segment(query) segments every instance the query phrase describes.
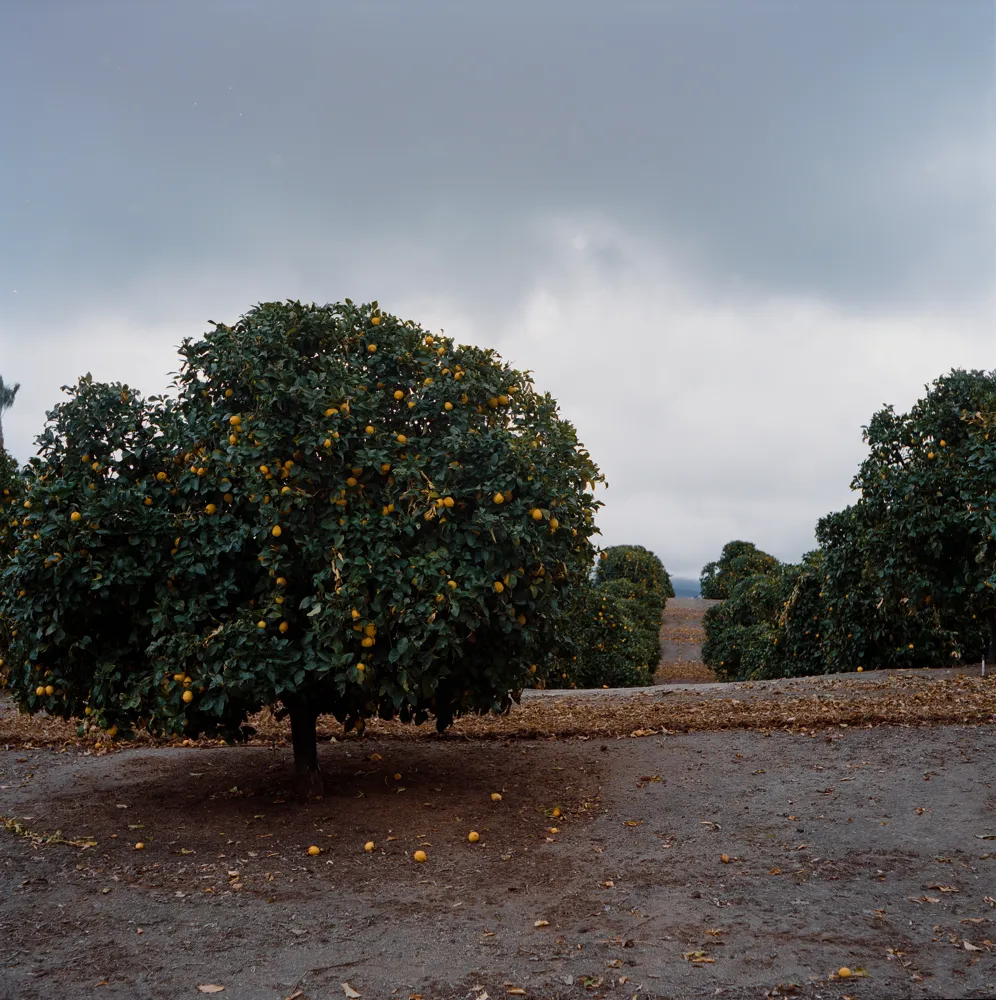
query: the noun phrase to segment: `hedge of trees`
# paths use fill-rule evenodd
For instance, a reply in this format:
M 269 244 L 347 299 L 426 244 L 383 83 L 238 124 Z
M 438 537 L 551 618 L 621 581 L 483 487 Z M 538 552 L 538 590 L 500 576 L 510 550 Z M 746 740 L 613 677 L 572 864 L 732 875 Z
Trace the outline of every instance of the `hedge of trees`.
M 674 596 L 671 580 L 661 560 L 653 553 L 641 546 L 614 546 L 600 553 L 593 579 L 576 586 L 567 618 L 567 632 L 571 645 L 564 655 L 555 657 L 555 665 L 541 685 L 551 687 L 625 687 L 651 684 L 660 658 L 660 636 L 661 620 L 667 599 Z
M 816 533 L 820 548 L 795 565 L 752 563 L 739 547 L 731 551 L 725 580 L 721 560 L 704 568 L 703 575 L 718 592 L 729 583 L 725 603 L 706 612 L 703 658 L 726 679 L 742 679 L 900 667 L 944 666 L 960 662 L 996 661 L 996 372 L 954 370 L 927 387 L 927 395 L 903 416 L 888 407 L 876 413 L 863 433 L 870 450 L 851 486 L 862 495 L 852 506 L 820 519 Z

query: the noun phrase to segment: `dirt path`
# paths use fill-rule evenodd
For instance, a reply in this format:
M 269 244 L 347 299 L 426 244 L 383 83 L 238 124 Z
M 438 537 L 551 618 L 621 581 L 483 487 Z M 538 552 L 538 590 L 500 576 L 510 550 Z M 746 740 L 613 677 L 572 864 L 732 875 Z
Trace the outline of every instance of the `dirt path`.
M 701 646 L 705 638 L 702 622 L 702 617 L 707 609 L 719 602 L 694 598 L 670 598 L 667 602 L 662 621 L 661 634 L 661 661 L 654 679 L 654 684 L 687 683 L 706 683 L 716 681 L 715 672 L 701 663 Z
M 993 726 L 823 728 L 819 733 L 719 731 L 613 739 L 353 738 L 321 748 L 330 786 L 325 800 L 296 807 L 288 786 L 289 749 L 254 747 L 134 748 L 106 754 L 87 749 L 8 749 L 0 755 L 1 811 L 20 825 L 0 836 L 0 999 L 59 1000 L 70 997 L 162 1000 L 202 995 L 197 986 L 223 985 L 222 997 L 315 1000 L 347 996 L 343 983 L 364 998 L 503 998 L 524 994 L 537 1000 L 583 997 L 886 999 L 996 997 L 996 801 L 990 767 L 996 751 Z M 55 832 L 89 847 L 37 842 L 29 833 Z M 557 699 L 584 711 L 591 698 Z M 841 966 L 869 976 L 836 977 Z M 425 865 L 411 859 L 419 847 L 429 855 Z M 627 701 L 602 697 L 599 707 Z

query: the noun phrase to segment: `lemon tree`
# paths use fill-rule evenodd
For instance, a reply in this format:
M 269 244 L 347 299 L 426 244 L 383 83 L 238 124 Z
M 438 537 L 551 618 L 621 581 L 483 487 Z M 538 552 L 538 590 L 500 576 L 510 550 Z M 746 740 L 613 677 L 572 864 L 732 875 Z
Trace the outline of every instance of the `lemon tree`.
M 982 625 L 989 631 L 988 660 L 996 659 L 996 372 L 954 370 L 928 386 L 926 395 L 905 414 L 897 414 L 891 406 L 877 412 L 863 432 L 870 451 L 851 485 L 862 496 L 846 513 L 853 533 L 860 538 L 865 580 L 872 579 L 882 601 L 893 609 L 926 611 L 964 637 Z
M 575 585 L 564 621 L 568 641 L 561 646 L 551 666 L 537 681 L 543 687 L 581 688 L 638 686 L 650 684 L 660 659 L 660 627 L 667 596 L 673 596 L 670 578 L 660 558 L 642 546 L 614 546 L 600 552 L 593 579 Z
M 705 599 L 727 599 L 736 584 L 754 575 L 772 572 L 778 568 L 779 562 L 776 558 L 760 550 L 753 543 L 736 540 L 729 542 L 724 546 L 719 560 L 708 563 L 703 567 L 700 577 L 700 596 Z
M 264 705 L 289 714 L 300 786 L 319 784 L 315 725 L 318 714 L 332 714 L 350 730 L 371 716 L 420 722 L 432 716 L 441 731 L 460 713 L 506 710 L 523 686 L 546 674 L 554 651 L 568 639 L 562 620 L 572 586 L 586 580 L 593 560 L 596 466 L 551 397 L 490 350 L 459 345 L 418 325 L 347 300 L 330 306 L 260 303 L 233 325 L 218 324 L 200 339 L 184 341 L 174 395 L 142 399 L 128 388 L 82 379 L 52 413 L 27 472 L 16 524 L 16 551 L 0 578 L 0 611 L 12 624 L 7 663 L 10 688 L 22 709 L 73 717 L 122 735 L 137 725 L 165 734 L 245 736 L 247 717 Z

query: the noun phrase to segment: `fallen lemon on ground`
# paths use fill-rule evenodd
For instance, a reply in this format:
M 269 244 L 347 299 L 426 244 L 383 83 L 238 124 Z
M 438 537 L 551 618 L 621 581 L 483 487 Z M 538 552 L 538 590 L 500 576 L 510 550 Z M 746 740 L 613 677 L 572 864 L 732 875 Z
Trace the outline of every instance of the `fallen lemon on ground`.
M 143 842 L 139 842 L 134 845 L 134 849 L 137 850 L 143 850 L 145 846 Z
M 553 818 L 558 818 L 562 815 L 561 811 L 559 807 L 555 807 L 551 814 Z
M 502 795 L 496 792 L 492 792 L 490 797 L 493 802 L 498 802 L 502 801 Z
M 369 841 L 364 844 L 364 851 L 369 853 L 375 849 L 375 841 Z
M 307 853 L 311 856 L 318 856 L 321 852 L 321 848 L 315 845 L 308 846 Z
M 475 843 L 479 841 L 480 837 L 479 833 L 476 831 L 471 831 L 468 835 L 468 841 L 471 843 Z
M 843 978 L 848 978 L 852 975 L 850 967 L 840 967 L 838 970 L 838 977 Z
M 423 863 L 427 861 L 427 857 L 426 853 L 422 850 L 418 850 L 414 852 L 413 857 L 414 860 L 419 863 Z
M 731 862 L 730 856 L 724 853 L 722 854 L 720 859 L 722 863 L 727 864 Z

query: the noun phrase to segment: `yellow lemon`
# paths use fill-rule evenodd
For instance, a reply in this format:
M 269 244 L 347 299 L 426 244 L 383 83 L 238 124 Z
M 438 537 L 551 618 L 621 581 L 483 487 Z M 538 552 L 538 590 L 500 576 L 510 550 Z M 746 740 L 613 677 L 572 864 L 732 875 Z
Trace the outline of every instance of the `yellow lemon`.
M 505 498 L 501 492 L 499 492 L 494 494 L 493 501 L 494 499 L 494 503 L 499 504 L 503 503 Z
M 476 831 L 471 831 L 468 835 L 468 841 L 471 843 L 477 843 L 480 839 L 480 834 Z
M 498 802 L 502 801 L 502 795 L 497 792 L 492 792 L 490 796 L 492 802 Z
M 274 526 L 271 530 L 271 534 L 275 537 L 279 537 L 282 533 L 282 529 L 279 524 Z
M 182 695 L 182 700 L 188 704 L 192 702 L 194 698 L 193 692 L 189 690 L 185 690 Z
M 70 515 L 70 520 L 73 522 L 79 522 L 82 518 L 81 512 L 75 511 Z
M 307 850 L 308 855 L 313 856 L 318 856 L 321 852 L 321 848 L 315 845 L 310 845 Z
M 369 841 L 364 844 L 364 851 L 368 853 L 372 852 L 375 848 L 375 841 Z
M 414 851 L 413 858 L 417 863 L 423 863 L 427 861 L 427 856 L 425 851 L 421 850 Z

